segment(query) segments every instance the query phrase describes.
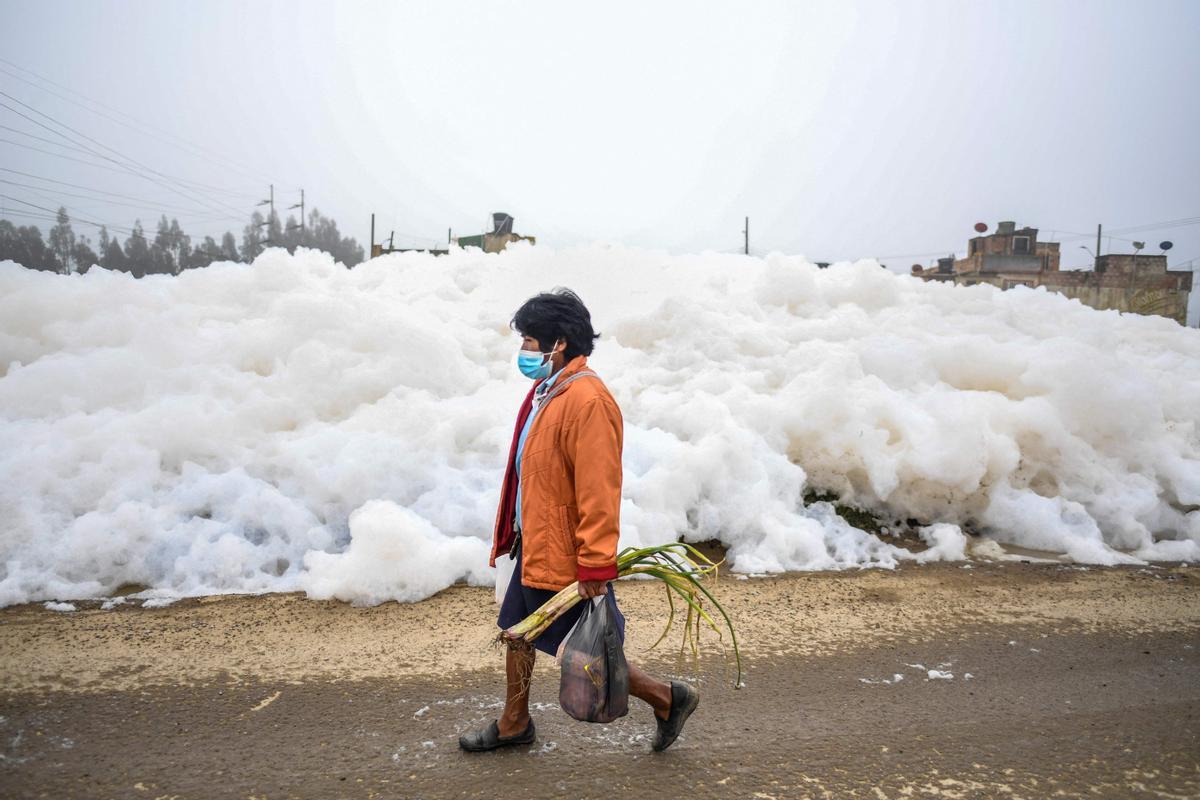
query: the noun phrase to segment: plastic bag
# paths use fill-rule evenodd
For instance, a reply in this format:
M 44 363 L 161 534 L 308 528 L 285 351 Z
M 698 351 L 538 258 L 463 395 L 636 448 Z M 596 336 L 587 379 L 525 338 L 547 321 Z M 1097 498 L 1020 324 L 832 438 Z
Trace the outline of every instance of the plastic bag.
M 502 604 L 509 585 L 515 572 L 516 560 L 506 555 L 503 555 L 496 558 L 496 574 L 495 597 L 497 604 Z
M 578 621 L 565 638 L 559 652 L 561 668 L 559 703 L 564 712 L 582 722 L 607 723 L 624 716 L 628 710 L 629 675 L 619 629 L 607 599 L 608 595 L 596 597 L 586 605 Z

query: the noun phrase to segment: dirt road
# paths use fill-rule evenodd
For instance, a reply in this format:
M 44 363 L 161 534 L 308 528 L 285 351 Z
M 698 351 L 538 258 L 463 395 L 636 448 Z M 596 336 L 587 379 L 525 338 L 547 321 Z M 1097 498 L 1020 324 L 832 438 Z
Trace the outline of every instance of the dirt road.
M 722 582 L 720 591 L 742 634 L 746 687 L 733 690 L 733 667 L 712 646 L 699 667 L 664 649 L 644 653 L 657 635 L 663 600 L 655 586 L 620 584 L 619 593 L 630 624 L 629 654 L 656 671 L 698 682 L 703 702 L 680 741 L 666 754 L 649 753 L 650 710 L 635 704 L 627 718 L 607 727 L 572 722 L 554 706 L 558 679 L 551 663 L 540 664 L 534 689 L 539 742 L 519 751 L 466 756 L 456 749 L 457 734 L 494 718 L 501 696 L 500 654 L 488 645 L 494 611 L 489 590 L 455 587 L 422 604 L 361 609 L 289 596 L 204 598 L 160 609 L 88 607 L 64 614 L 30 606 L 0 610 L 0 795 L 7 797 L 263 798 L 404 797 L 778 797 L 1200 797 L 1200 571 L 1194 568 L 1092 569 L 1054 565 L 945 565 Z

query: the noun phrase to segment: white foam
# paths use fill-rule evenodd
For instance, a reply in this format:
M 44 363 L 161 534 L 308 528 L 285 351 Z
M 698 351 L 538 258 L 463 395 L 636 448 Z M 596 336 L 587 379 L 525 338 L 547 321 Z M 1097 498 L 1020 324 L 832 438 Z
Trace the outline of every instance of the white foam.
M 363 603 L 420 599 L 457 580 L 491 583 L 484 563 L 515 413 L 528 384 L 512 366 L 518 342 L 506 323 L 520 302 L 537 291 L 564 284 L 581 293 L 603 335 L 591 360 L 618 399 L 626 421 L 622 546 L 721 538 L 736 572 L 892 566 L 914 554 L 846 524 L 829 503 L 803 504 L 804 489 L 820 489 L 889 519 L 919 518 L 928 547 L 917 560 L 963 558 L 966 526 L 998 543 L 1104 564 L 1154 559 L 1200 560 L 1200 475 L 1200 334 L 1164 319 L 1095 311 L 1053 293 L 928 284 L 863 262 L 820 270 L 798 257 L 682 256 L 598 245 L 562 251 L 520 245 L 503 254 L 392 255 L 346 270 L 321 253 L 267 251 L 252 265 L 229 264 L 141 280 L 99 269 L 68 277 L 0 265 L 0 603 L 106 596 L 126 582 L 149 586 L 165 598 L 224 592 L 301 591 Z
M 369 605 L 393 599 L 404 602 L 422 599 L 444 588 L 466 573 L 478 582 L 486 581 L 487 544 L 474 536 L 448 537 L 419 515 L 390 501 L 376 500 L 367 503 L 352 514 L 349 520 L 351 539 L 344 551 L 337 553 L 311 551 L 303 558 L 307 571 L 302 574 L 300 583 L 311 597 L 319 599 L 335 598 Z
M 916 555 L 917 562 L 925 563 L 935 561 L 957 561 L 966 559 L 967 540 L 958 525 L 939 523 L 931 526 L 920 528 L 918 532 L 922 540 L 930 546 Z

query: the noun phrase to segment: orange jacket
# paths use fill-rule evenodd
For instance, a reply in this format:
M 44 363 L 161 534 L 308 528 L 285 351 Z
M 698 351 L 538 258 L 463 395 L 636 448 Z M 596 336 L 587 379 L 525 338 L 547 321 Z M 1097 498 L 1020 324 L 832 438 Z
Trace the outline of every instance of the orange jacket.
M 521 461 L 522 584 L 534 588 L 560 590 L 576 580 L 611 580 L 617 576 L 616 559 L 622 479 L 621 460 L 623 425 L 620 410 L 601 380 L 587 369 L 587 357 L 577 356 L 562 368 L 534 420 L 525 443 Z M 531 408 L 532 391 L 520 410 L 497 515 L 490 563 L 494 566 L 497 556 L 507 554 L 512 547 L 516 489 L 515 458 L 517 439 Z

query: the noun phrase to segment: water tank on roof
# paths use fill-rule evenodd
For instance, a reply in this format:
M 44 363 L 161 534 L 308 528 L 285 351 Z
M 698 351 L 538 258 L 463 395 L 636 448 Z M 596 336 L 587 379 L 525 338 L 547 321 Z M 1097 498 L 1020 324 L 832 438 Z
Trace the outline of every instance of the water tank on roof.
M 502 235 L 511 234 L 513 230 L 513 217 L 503 212 L 493 212 L 494 235 Z
M 1015 231 L 1015 221 L 999 221 L 997 228 L 997 233 L 1004 235 L 1012 235 Z

